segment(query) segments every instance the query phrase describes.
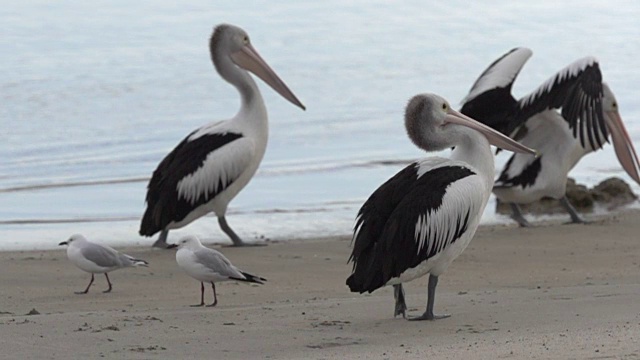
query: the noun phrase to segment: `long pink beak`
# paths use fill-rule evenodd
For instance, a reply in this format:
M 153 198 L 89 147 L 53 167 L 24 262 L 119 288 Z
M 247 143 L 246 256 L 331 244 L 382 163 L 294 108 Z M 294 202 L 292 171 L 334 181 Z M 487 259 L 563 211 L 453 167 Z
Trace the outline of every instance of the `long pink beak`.
M 616 111 L 606 112 L 607 118 L 607 125 L 608 129 L 611 134 L 615 151 L 620 163 L 629 176 L 635 180 L 640 185 L 640 178 L 639 173 L 640 165 L 637 155 L 630 137 L 626 129 L 618 112 Z
M 449 109 L 445 122 L 465 126 L 475 130 L 483 134 L 491 144 L 508 151 L 519 153 L 531 154 L 538 157 L 537 151 L 529 148 L 504 135 L 497 131 L 453 109 Z
M 287 86 L 278 76 L 272 68 L 267 64 L 253 47 L 251 44 L 246 44 L 242 49 L 231 54 L 232 60 L 239 66 L 253 73 L 261 79 L 287 100 L 299 107 L 305 110 L 305 107 Z

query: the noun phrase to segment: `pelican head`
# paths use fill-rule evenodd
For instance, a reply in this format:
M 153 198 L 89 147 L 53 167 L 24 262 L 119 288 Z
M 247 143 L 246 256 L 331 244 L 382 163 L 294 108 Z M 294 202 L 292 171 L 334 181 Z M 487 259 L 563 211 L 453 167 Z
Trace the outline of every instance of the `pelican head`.
M 434 94 L 421 94 L 415 96 L 409 101 L 405 113 L 405 126 L 409 137 L 417 146 L 427 151 L 439 151 L 455 146 L 467 139 L 465 135 L 468 131 L 464 128 L 470 128 L 483 134 L 491 144 L 510 151 L 536 155 L 536 151 L 529 148 L 511 139 L 483 124 L 454 110 L 444 98 Z
M 228 24 L 220 24 L 214 30 L 210 42 L 210 48 L 212 59 L 216 68 L 221 75 L 226 78 L 225 74 L 220 65 L 222 62 L 217 60 L 221 57 L 228 56 L 235 65 L 256 75 L 287 100 L 304 110 L 305 107 L 287 86 L 263 59 L 252 45 L 249 36 L 246 31 L 236 26 Z
M 631 139 L 624 125 L 618 110 L 618 104 L 613 93 L 607 84 L 603 83 L 603 90 L 602 107 L 607 128 L 611 134 L 612 140 L 616 154 L 623 168 L 633 180 L 640 184 L 640 177 L 639 173 L 640 165 L 638 158 Z

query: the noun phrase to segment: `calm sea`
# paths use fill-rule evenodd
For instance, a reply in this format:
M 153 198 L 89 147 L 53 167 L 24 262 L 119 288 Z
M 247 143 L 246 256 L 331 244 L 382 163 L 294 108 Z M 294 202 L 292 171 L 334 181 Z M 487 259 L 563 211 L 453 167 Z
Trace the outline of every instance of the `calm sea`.
M 50 248 L 74 233 L 118 245 L 149 244 L 153 241 L 137 235 L 148 179 L 158 162 L 188 133 L 207 122 L 232 117 L 239 105 L 237 92 L 217 76 L 209 59 L 207 42 L 214 25 L 225 21 L 247 29 L 255 47 L 307 106 L 306 113 L 293 106 L 259 81 L 270 115 L 270 137 L 267 153 L 256 177 L 231 204 L 227 221 L 246 239 L 266 238 L 274 240 L 350 233 L 357 209 L 374 189 L 413 159 L 426 156 L 406 139 L 401 118 L 407 99 L 420 92 L 436 92 L 457 106 L 481 71 L 498 56 L 516 46 L 528 46 L 535 52 L 513 88 L 516 95 L 524 95 L 574 59 L 591 54 L 599 58 L 604 75 L 617 97 L 623 118 L 633 139 L 640 140 L 640 106 L 638 99 L 640 40 L 640 4 L 636 1 L 445 1 L 310 1 L 288 2 L 258 1 L 113 1 L 91 2 L 63 1 L 4 1 L 0 13 L 0 249 Z M 584 159 L 571 175 L 590 186 L 613 174 L 630 181 L 618 164 L 611 146 Z M 173 234 L 194 233 L 213 243 L 227 241 L 213 217 L 206 217 Z M 490 202 L 482 223 L 503 222 L 506 218 L 495 215 Z M 497 159 L 497 169 L 507 160 L 503 155 Z

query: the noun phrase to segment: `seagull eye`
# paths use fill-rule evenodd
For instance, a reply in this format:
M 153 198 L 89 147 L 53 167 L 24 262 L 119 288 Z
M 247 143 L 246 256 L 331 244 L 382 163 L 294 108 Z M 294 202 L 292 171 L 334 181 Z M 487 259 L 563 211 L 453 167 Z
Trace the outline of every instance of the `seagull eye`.
M 243 43 L 246 44 L 250 43 L 249 42 L 249 37 L 245 35 L 243 39 Z
M 443 103 L 442 105 L 442 109 L 446 111 L 448 107 L 446 103 Z

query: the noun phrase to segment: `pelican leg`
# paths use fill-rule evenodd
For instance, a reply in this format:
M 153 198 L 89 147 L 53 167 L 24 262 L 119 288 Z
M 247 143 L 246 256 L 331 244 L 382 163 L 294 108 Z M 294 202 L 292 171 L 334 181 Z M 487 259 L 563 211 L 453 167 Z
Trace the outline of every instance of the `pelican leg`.
M 438 277 L 430 274 L 428 286 L 428 292 L 427 307 L 425 312 L 423 315 L 416 317 L 411 317 L 407 319 L 411 321 L 428 320 L 434 320 L 446 318 L 451 316 L 449 314 L 437 315 L 434 314 L 433 311 L 435 296 L 435 292 L 438 281 Z
M 214 297 L 214 301 L 212 304 L 208 305 L 205 306 L 209 307 L 213 307 L 216 306 L 218 302 L 217 299 L 216 291 L 214 282 L 211 282 Z
M 189 306 L 193 307 L 200 307 L 205 305 L 204 300 L 204 284 L 205 283 L 201 282 L 201 302 L 200 304 L 192 305 Z
M 578 223 L 585 224 L 589 222 L 585 220 L 578 214 L 577 210 L 572 206 L 572 205 L 569 201 L 566 196 L 565 196 L 560 199 L 560 201 L 561 205 L 565 208 L 571 217 L 571 223 Z
M 169 231 L 169 230 L 164 229 L 166 230 L 162 230 L 158 238 L 151 247 L 163 248 L 161 249 L 167 249 L 168 247 L 167 239 Z
M 247 243 L 242 240 L 231 228 L 228 224 L 226 220 L 225 216 L 218 216 L 218 222 L 220 227 L 229 237 L 232 241 L 234 247 L 249 246 L 263 246 L 266 244 Z
M 105 276 L 108 284 L 108 289 L 102 292 L 104 293 L 108 293 L 112 291 L 112 285 L 108 276 L 108 273 L 104 273 Z
M 75 292 L 75 294 L 87 294 L 89 290 L 89 289 L 94 281 L 94 275 L 92 272 L 90 282 L 84 291 L 79 292 Z
M 406 312 L 407 308 L 405 300 L 405 295 L 404 290 L 401 284 L 393 285 L 394 291 L 394 296 L 396 303 L 395 302 L 394 317 L 398 315 L 402 315 L 402 317 L 406 319 Z
M 512 212 L 511 218 L 517 222 L 520 226 L 521 227 L 531 227 L 531 225 L 524 217 L 522 213 L 521 209 L 519 205 L 515 203 L 510 203 L 510 205 Z

